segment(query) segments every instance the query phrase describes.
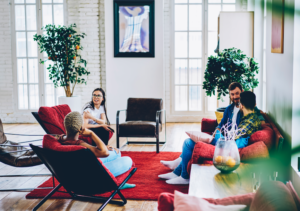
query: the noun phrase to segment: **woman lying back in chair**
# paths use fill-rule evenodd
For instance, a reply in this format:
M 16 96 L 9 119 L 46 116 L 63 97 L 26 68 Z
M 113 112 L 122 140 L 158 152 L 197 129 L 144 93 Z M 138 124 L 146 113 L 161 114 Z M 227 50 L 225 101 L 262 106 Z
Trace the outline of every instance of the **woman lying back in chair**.
M 106 146 L 94 132 L 86 128 L 83 128 L 83 118 L 79 112 L 71 112 L 67 114 L 64 120 L 64 124 L 66 131 L 66 136 L 62 135 L 58 137 L 58 141 L 62 144 L 67 145 L 80 145 L 85 147 L 89 149 L 93 152 L 95 156 L 100 158 L 102 162 L 110 171 L 115 177 L 122 174 L 129 170 L 132 166 L 132 161 L 130 157 L 121 157 L 121 152 L 117 149 L 110 146 Z M 97 146 L 93 146 L 83 141 L 78 139 L 79 135 L 90 136 L 95 143 Z

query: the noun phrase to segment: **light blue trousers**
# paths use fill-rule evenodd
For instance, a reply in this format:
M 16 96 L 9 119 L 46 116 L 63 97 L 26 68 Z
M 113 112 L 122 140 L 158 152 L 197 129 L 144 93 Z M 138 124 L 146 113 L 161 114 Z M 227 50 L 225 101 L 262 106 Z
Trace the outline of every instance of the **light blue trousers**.
M 100 158 L 104 165 L 115 177 L 120 175 L 124 173 L 129 170 L 132 166 L 132 160 L 131 158 L 126 156 L 122 157 L 121 156 L 121 152 L 117 153 L 116 152 L 114 149 L 113 151 L 109 151 L 109 156 L 104 158 Z

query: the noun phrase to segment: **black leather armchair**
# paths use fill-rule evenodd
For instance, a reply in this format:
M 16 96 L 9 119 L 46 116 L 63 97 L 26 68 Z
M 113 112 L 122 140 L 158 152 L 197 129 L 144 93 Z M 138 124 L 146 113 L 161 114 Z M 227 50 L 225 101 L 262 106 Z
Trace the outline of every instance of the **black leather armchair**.
M 165 142 L 159 142 L 159 134 L 162 130 L 162 112 L 164 112 L 165 121 L 166 117 L 165 110 L 162 109 L 163 101 L 162 99 L 142 98 L 129 98 L 127 104 L 127 110 L 121 110 L 117 111 L 116 122 L 116 136 L 117 148 L 119 148 L 119 137 L 151 137 L 156 138 L 156 142 L 147 142 L 127 141 L 127 144 L 156 144 L 156 150 L 159 154 L 159 144 L 165 144 L 166 140 L 166 121 L 165 122 Z M 119 115 L 121 111 L 126 111 L 126 122 L 119 124 Z

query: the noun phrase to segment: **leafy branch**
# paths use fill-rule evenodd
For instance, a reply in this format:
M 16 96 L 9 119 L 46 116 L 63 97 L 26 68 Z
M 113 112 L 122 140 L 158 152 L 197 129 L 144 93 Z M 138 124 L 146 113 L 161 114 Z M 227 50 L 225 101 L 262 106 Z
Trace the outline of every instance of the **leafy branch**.
M 57 26 L 49 24 L 41 29 L 45 32 L 41 35 L 35 34 L 34 37 L 34 41 L 37 41 L 40 50 L 40 54 L 46 52 L 48 59 L 44 60 L 40 60 L 41 65 L 46 63 L 44 62 L 51 61 L 47 68 L 49 72 L 49 78 L 53 82 L 55 87 L 64 87 L 65 92 L 67 97 L 71 97 L 73 95 L 75 86 L 78 82 L 78 84 L 86 83 L 85 75 L 89 75 L 91 73 L 86 69 L 87 61 L 81 58 L 80 52 L 83 48 L 80 44 L 81 40 L 86 36 L 85 32 L 80 34 L 75 31 L 76 24 L 72 24 L 68 27 L 64 26 Z

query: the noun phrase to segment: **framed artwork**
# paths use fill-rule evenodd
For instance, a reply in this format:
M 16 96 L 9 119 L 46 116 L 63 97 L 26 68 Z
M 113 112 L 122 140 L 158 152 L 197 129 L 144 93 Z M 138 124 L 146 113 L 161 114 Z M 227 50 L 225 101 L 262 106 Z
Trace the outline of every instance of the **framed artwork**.
M 114 0 L 114 57 L 155 57 L 155 48 L 154 50 L 155 42 L 154 38 L 155 34 L 155 26 L 154 22 L 155 18 L 154 4 L 154 0 Z
M 271 40 L 271 52 L 274 53 L 283 53 L 284 37 L 284 0 L 272 0 L 272 21 Z

